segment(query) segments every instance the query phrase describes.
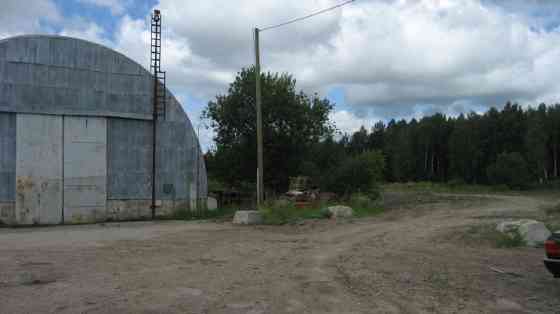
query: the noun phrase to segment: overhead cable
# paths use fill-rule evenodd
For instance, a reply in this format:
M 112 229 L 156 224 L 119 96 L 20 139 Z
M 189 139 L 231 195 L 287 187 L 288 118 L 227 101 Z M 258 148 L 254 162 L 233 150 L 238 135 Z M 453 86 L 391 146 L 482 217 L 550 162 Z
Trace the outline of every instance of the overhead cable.
M 279 24 L 270 26 L 260 29 L 259 30 L 260 32 L 273 29 L 288 25 L 294 23 L 313 17 L 330 11 L 341 7 L 349 4 L 357 0 L 350 0 L 340 4 L 321 10 L 308 15 L 290 20 Z

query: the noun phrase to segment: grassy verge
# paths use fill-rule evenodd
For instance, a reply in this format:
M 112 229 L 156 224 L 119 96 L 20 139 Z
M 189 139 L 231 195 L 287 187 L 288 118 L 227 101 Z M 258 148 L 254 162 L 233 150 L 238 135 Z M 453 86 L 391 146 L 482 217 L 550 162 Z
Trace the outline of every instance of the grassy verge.
M 494 223 L 489 223 L 487 224 L 480 224 L 467 227 L 463 232 L 458 233 L 459 240 L 460 240 L 465 244 L 471 246 L 487 245 L 498 248 L 512 248 L 525 246 L 526 244 L 520 234 L 516 232 L 512 232 L 511 234 L 505 234 L 498 231 Z
M 379 201 L 375 201 L 368 198 L 367 196 L 359 194 L 355 194 L 349 199 L 348 204 L 352 209 L 355 217 L 365 217 L 379 214 L 384 212 L 384 208 Z
M 301 208 L 296 207 L 294 203 L 290 202 L 269 202 L 260 208 L 260 210 L 265 224 L 278 225 L 296 222 L 300 220 L 311 219 L 316 219 L 327 218 L 326 212 L 321 209 L 323 207 L 318 204 L 313 204 L 312 206 Z
M 479 185 L 460 183 L 444 183 L 426 182 L 421 182 L 395 183 L 386 184 L 382 186 L 384 190 L 395 191 L 427 192 L 444 193 L 468 193 L 477 194 L 496 193 L 513 192 L 506 186 L 500 186 Z
M 311 219 L 325 219 L 330 217 L 326 207 L 337 205 L 349 206 L 353 209 L 354 217 L 364 217 L 378 214 L 383 212 L 383 207 L 377 202 L 371 200 L 365 196 L 361 195 L 353 195 L 349 200 L 338 202 L 319 202 L 313 203 L 308 206 L 302 208 L 298 207 L 292 202 L 284 201 L 270 202 L 264 205 L 260 210 L 263 216 L 265 224 L 278 225 L 297 222 L 302 220 Z

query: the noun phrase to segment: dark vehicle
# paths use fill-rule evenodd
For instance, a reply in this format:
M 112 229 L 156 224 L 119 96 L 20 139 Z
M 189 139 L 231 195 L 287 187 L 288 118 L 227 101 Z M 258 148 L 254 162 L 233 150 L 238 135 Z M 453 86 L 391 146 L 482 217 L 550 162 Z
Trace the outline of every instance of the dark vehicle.
M 550 236 L 548 240 L 545 242 L 546 258 L 544 259 L 544 263 L 547 269 L 553 274 L 555 278 L 560 278 L 560 232 L 556 232 Z

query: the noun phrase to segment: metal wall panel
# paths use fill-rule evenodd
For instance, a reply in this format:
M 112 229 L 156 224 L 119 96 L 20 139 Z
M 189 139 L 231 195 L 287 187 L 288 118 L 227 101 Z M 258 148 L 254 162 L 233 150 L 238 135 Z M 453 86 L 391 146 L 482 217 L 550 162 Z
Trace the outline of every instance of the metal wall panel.
M 151 198 L 152 156 L 152 121 L 134 120 L 114 118 L 108 118 L 108 198 L 116 200 L 138 200 Z
M 107 186 L 107 122 L 106 118 L 84 117 L 72 117 L 68 116 L 63 118 L 64 134 L 64 221 L 73 223 L 92 222 L 105 219 L 106 214 Z
M 158 140 L 163 153 L 158 156 L 163 161 L 160 167 L 163 179 L 175 181 L 177 186 L 177 199 L 190 200 L 193 205 L 197 197 L 200 199 L 206 199 L 207 195 L 207 183 L 205 162 L 202 153 L 201 147 L 194 128 L 181 105 L 172 94 L 167 99 L 166 121 L 161 124 L 161 136 Z M 173 171 L 178 173 L 172 176 Z M 167 195 L 163 195 L 164 200 Z
M 40 114 L 91 116 L 108 116 L 152 120 L 151 96 L 154 88 L 145 88 L 151 86 L 151 75 L 143 67 L 121 54 L 105 47 L 81 40 L 57 36 L 22 36 L 0 41 L 0 110 L 4 111 Z
M 192 150 L 192 136 L 187 131 L 183 122 L 160 122 L 158 126 L 158 139 L 157 156 L 156 160 L 157 164 L 156 190 L 158 199 L 180 199 L 185 200 L 189 198 L 190 188 L 188 185 L 188 180 L 192 175 L 189 171 L 189 166 L 192 162 L 193 157 Z M 167 193 L 163 190 L 164 185 L 173 185 L 173 193 Z
M 16 145 L 16 115 L 14 114 L 0 112 L 0 202 L 11 202 L 15 201 L 15 191 Z
M 17 114 L 16 157 L 16 221 L 20 224 L 55 224 L 61 222 L 62 214 L 62 157 L 63 152 L 62 143 L 62 117 L 54 116 L 27 114 Z

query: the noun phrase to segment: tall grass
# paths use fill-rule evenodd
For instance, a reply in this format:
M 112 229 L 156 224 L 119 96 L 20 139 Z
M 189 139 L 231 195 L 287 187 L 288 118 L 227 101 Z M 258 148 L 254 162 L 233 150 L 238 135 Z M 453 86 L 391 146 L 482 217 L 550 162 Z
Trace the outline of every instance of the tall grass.
M 379 202 L 373 201 L 363 194 L 353 194 L 349 199 L 336 202 L 318 202 L 312 203 L 308 206 L 301 208 L 297 207 L 293 202 L 283 201 L 269 202 L 262 206 L 260 210 L 264 220 L 265 224 L 277 225 L 295 222 L 308 219 L 322 219 L 329 218 L 328 207 L 337 205 L 350 206 L 353 210 L 354 217 L 364 217 L 378 214 L 384 211 Z
M 316 219 L 327 218 L 326 212 L 320 204 L 313 204 L 309 207 L 297 208 L 293 202 L 285 201 L 277 201 L 275 202 L 268 202 L 263 206 L 260 209 L 265 224 L 277 225 L 295 222 L 307 219 Z

